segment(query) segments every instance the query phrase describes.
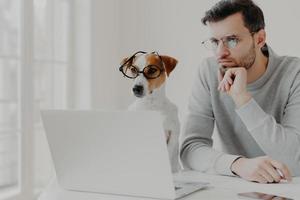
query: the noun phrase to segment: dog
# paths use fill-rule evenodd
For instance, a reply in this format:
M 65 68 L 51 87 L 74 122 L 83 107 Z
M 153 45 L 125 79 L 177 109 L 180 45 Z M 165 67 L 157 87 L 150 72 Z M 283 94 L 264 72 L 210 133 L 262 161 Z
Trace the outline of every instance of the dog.
M 124 58 L 121 63 L 121 67 L 119 69 L 125 77 L 130 78 L 134 80 L 132 91 L 136 98 L 136 100 L 127 108 L 130 110 L 150 110 L 159 111 L 163 117 L 163 125 L 166 136 L 166 139 L 172 172 L 177 172 L 182 168 L 179 159 L 179 137 L 180 127 L 177 106 L 167 98 L 165 90 L 166 81 L 170 74 L 174 69 L 177 64 L 177 60 L 172 57 L 164 55 L 160 55 L 156 52 L 148 53 L 142 51 L 138 51 L 133 56 Z

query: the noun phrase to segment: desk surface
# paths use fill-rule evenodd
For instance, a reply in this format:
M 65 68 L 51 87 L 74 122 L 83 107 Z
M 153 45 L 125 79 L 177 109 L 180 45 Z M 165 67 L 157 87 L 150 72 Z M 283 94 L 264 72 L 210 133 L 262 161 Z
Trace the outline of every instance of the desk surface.
M 207 182 L 211 183 L 209 187 L 203 190 L 194 193 L 182 199 L 184 200 L 217 199 L 228 200 L 232 200 L 239 199 L 236 193 L 243 192 L 251 192 L 255 191 L 278 195 L 288 197 L 296 200 L 300 200 L 300 177 L 294 177 L 291 183 L 282 182 L 278 184 L 262 184 L 250 182 L 241 179 L 236 177 L 232 177 L 215 175 L 206 174 L 198 172 L 190 171 L 188 172 L 183 172 L 175 175 L 175 180 L 193 181 L 197 182 L 198 181 Z M 64 190 L 58 185 L 56 180 L 53 180 L 47 187 L 44 191 L 39 198 L 39 200 L 146 200 L 146 198 L 133 198 L 114 195 L 108 195 L 92 193 L 74 192 Z

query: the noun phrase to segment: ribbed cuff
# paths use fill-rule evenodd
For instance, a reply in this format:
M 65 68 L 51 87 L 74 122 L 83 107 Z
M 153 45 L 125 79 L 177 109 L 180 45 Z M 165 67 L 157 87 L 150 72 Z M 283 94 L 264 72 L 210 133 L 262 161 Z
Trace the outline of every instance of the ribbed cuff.
M 232 171 L 232 164 L 236 161 L 241 158 L 243 158 L 243 156 L 240 156 L 236 158 L 232 163 L 230 167 L 231 172 L 236 176 L 240 176 L 239 175 Z
M 230 176 L 236 176 L 231 170 L 231 166 L 233 162 L 241 156 L 237 155 L 226 154 L 222 154 L 216 161 L 215 166 L 215 170 L 218 174 Z
M 268 117 L 267 115 L 261 108 L 253 98 L 251 100 L 244 105 L 242 106 L 238 109 L 236 109 L 236 112 L 239 116 L 249 132 L 257 127 Z

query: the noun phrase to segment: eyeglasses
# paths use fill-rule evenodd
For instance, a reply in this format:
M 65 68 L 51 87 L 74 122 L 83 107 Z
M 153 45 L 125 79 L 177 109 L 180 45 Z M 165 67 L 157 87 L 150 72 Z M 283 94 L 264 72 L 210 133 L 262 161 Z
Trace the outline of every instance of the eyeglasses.
M 135 53 L 128 59 L 119 67 L 119 71 L 121 71 L 125 77 L 132 79 L 134 79 L 139 76 L 140 73 L 144 73 L 142 74 L 148 79 L 154 79 L 159 77 L 163 71 L 164 71 L 162 58 L 160 56 L 157 52 L 151 52 L 151 54 L 153 54 L 157 55 L 160 61 L 161 66 L 160 67 L 156 65 L 149 65 L 145 67 L 144 67 L 142 71 L 140 71 L 138 67 L 133 65 L 132 63 L 135 57 L 139 54 L 144 54 L 148 53 L 143 51 L 139 51 Z
M 219 45 L 219 44 L 221 40 L 223 44 L 226 48 L 231 49 L 232 49 L 236 48 L 240 41 L 241 41 L 240 36 L 234 35 L 229 35 L 231 36 L 226 36 L 219 39 L 213 38 L 211 38 L 207 40 L 201 42 L 201 44 L 205 46 L 208 50 L 211 50 L 216 51 Z M 250 32 L 250 35 L 252 36 L 256 33 L 254 32 Z M 248 32 L 247 34 L 249 34 Z

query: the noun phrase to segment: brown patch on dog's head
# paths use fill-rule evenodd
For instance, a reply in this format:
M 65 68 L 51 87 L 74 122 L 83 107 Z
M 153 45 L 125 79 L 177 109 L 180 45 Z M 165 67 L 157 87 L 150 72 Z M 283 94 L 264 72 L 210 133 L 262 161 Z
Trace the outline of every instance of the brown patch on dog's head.
M 155 65 L 159 67 L 162 71 L 162 72 L 159 77 L 158 77 L 154 79 L 148 79 L 148 88 L 150 92 L 151 93 L 154 89 L 158 88 L 165 82 L 166 78 L 166 74 L 164 70 L 165 70 L 163 65 L 164 65 L 161 61 L 161 59 L 157 56 L 159 55 L 153 54 L 147 54 L 146 57 L 146 66 L 151 65 Z

